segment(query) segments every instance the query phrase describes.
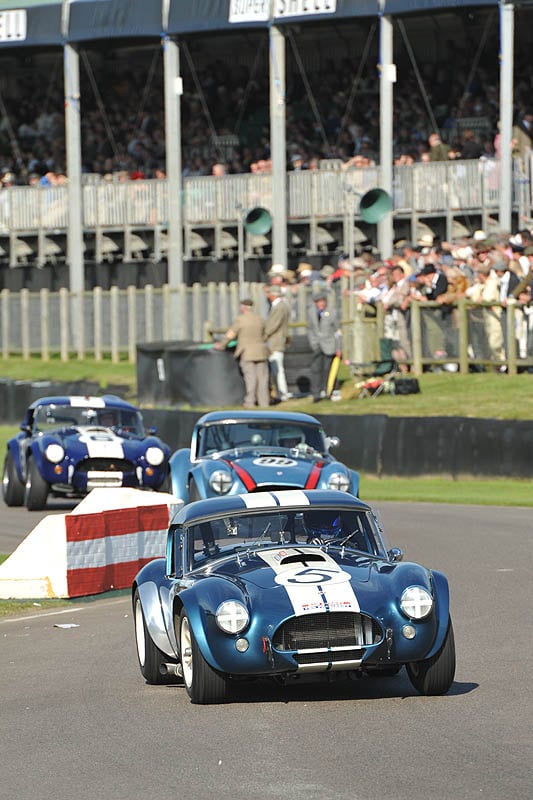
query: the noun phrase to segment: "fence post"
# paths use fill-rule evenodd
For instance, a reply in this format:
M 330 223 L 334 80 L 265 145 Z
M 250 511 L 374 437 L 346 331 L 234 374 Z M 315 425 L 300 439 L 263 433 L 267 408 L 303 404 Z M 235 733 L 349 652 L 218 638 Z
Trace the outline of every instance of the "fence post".
M 1 309 L 2 313 L 1 322 L 2 348 L 2 358 L 6 360 L 9 356 L 10 346 L 9 336 L 10 326 L 10 293 L 9 289 L 3 289 L 1 292 Z
M 102 344 L 103 320 L 103 313 L 102 309 L 103 297 L 103 291 L 101 287 L 95 287 L 92 292 L 93 304 L 94 328 L 93 334 L 94 342 L 94 355 L 95 361 L 101 361 L 103 357 Z
M 187 331 L 191 329 L 187 325 L 192 316 L 189 312 L 189 302 L 190 290 L 185 283 L 181 283 L 177 288 L 177 301 L 176 306 L 178 317 L 178 328 L 177 326 L 178 337 L 180 341 L 188 340 Z
M 71 338 L 69 334 L 69 290 L 63 287 L 59 290 L 60 324 L 60 357 L 61 361 L 66 362 L 69 360 L 69 342 Z
M 509 375 L 517 375 L 517 348 L 515 324 L 516 306 L 516 298 L 507 298 L 506 328 L 507 350 L 507 371 Z
M 40 291 L 40 314 L 41 348 L 41 359 L 44 361 L 49 361 L 49 290 L 43 287 Z
M 25 360 L 29 360 L 30 356 L 29 333 L 29 290 L 25 288 L 20 290 L 20 314 L 21 338 L 22 358 Z
M 458 299 L 458 312 L 459 334 L 459 368 L 460 374 L 468 374 L 469 370 L 468 347 L 468 311 L 466 298 L 462 297 Z
M 192 296 L 190 305 L 192 308 L 192 341 L 202 341 L 202 337 L 203 333 L 201 321 L 201 312 L 202 288 L 200 283 L 194 283 L 192 289 Z
M 79 295 L 74 295 L 74 299 L 79 296 L 79 302 L 73 306 L 73 310 L 78 316 L 75 321 L 77 332 L 78 330 L 77 336 L 74 336 L 74 341 L 77 341 L 77 356 L 79 360 L 83 360 L 85 356 L 85 318 L 84 295 L 83 291 L 80 288 Z M 75 314 L 73 312 L 73 319 L 75 318 Z
M 111 357 L 112 363 L 118 363 L 120 359 L 119 350 L 119 291 L 118 286 L 115 285 L 110 288 L 110 322 L 111 344 Z
M 130 364 L 134 364 L 136 360 L 136 345 L 137 337 L 136 314 L 136 286 L 130 285 L 127 290 L 128 310 L 128 360 Z
M 148 284 L 145 288 L 145 335 L 144 342 L 150 342 L 154 341 L 154 321 L 153 306 L 154 296 L 153 285 Z
M 163 309 L 162 307 L 163 323 L 163 340 L 168 341 L 170 340 L 172 327 L 171 326 L 171 287 L 166 283 L 162 288 L 162 301 Z
M 414 374 L 418 375 L 422 374 L 423 369 L 422 364 L 422 345 L 421 320 L 420 303 L 416 301 L 411 301 L 410 306 L 411 318 L 410 316 L 412 342 L 413 368 Z

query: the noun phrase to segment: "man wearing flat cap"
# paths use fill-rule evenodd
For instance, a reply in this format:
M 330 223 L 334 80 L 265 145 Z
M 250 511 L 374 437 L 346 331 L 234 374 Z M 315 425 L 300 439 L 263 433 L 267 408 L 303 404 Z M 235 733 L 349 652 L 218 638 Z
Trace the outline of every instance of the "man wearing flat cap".
M 240 304 L 240 313 L 226 332 L 223 341 L 215 343 L 215 349 L 225 349 L 231 340 L 236 339 L 235 358 L 239 360 L 239 366 L 242 373 L 245 386 L 245 393 L 243 404 L 244 408 L 254 408 L 256 404 L 262 407 L 269 407 L 269 377 L 267 357 L 268 353 L 265 341 L 265 323 L 262 317 L 254 311 L 252 299 L 244 298 Z
M 328 295 L 326 291 L 320 290 L 313 294 L 313 303 L 308 307 L 307 322 L 307 334 L 312 353 L 310 381 L 314 402 L 329 398 L 327 392 L 327 385 L 330 369 L 334 358 L 341 355 L 341 349 L 342 335 L 338 318 L 335 309 L 328 307 Z

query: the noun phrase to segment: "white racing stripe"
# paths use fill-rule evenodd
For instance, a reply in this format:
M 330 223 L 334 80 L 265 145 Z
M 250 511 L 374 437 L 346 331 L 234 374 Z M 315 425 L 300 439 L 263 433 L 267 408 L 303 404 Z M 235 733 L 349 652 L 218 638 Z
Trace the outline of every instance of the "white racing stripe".
M 286 490 L 272 493 L 282 507 L 293 505 L 310 505 L 310 502 L 306 494 L 300 489 L 294 490 Z
M 315 548 L 288 548 L 280 550 L 270 550 L 258 554 L 273 570 L 276 575 L 275 581 L 286 589 L 294 611 L 297 616 L 319 612 L 334 611 L 358 612 L 360 607 L 350 582 L 350 575 L 346 572 L 326 553 Z M 288 557 L 300 555 L 301 559 L 291 563 L 283 563 Z M 318 561 L 314 559 L 305 560 L 306 554 L 315 556 L 319 553 L 322 558 Z
M 79 437 L 79 441 L 86 445 L 87 451 L 90 458 L 103 458 L 120 459 L 124 458 L 123 441 L 120 437 L 115 436 L 111 431 L 101 431 L 92 433 L 86 432 Z
M 70 396 L 70 405 L 73 407 L 92 407 L 105 408 L 105 402 L 102 398 L 98 397 L 85 396 Z
M 277 507 L 276 500 L 272 494 L 262 492 L 260 493 L 252 493 L 241 495 L 242 500 L 247 508 L 276 507 Z

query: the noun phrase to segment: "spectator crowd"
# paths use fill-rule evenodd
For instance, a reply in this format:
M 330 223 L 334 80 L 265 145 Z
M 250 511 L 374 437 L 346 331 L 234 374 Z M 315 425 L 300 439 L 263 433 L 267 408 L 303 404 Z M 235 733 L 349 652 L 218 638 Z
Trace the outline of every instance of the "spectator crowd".
M 296 300 L 300 285 L 308 286 L 314 299 L 329 297 L 330 308 L 340 310 L 341 298 L 350 296 L 372 316 L 381 305 L 384 315 L 383 357 L 393 358 L 399 363 L 401 371 L 408 372 L 412 358 L 412 305 L 418 303 L 421 313 L 423 357 L 434 361 L 440 369 L 456 370 L 458 355 L 458 302 L 462 297 L 472 302 L 468 309 L 469 359 L 479 362 L 475 369 L 505 370 L 505 361 L 510 347 L 515 346 L 517 357 L 525 358 L 533 352 L 533 307 L 531 303 L 533 276 L 533 235 L 529 229 L 524 229 L 511 236 L 490 236 L 478 229 L 472 237 L 453 244 L 426 234 L 416 243 L 397 241 L 392 257 L 384 261 L 369 248 L 352 260 L 345 254 L 341 255 L 336 268 L 329 265 L 318 269 L 302 261 L 295 270 L 285 270 L 282 265 L 273 265 L 269 273 L 269 283 L 278 286 L 290 308 L 293 322 L 297 319 Z M 515 308 L 514 342 L 507 342 L 507 307 Z
M 446 43 L 450 63 L 422 63 L 419 76 L 407 61 L 399 66 L 394 95 L 394 162 L 399 165 L 428 160 L 498 158 L 499 137 L 498 130 L 499 105 L 497 49 L 487 43 L 473 67 L 472 54 L 479 43 L 473 40 L 470 47 L 450 40 Z M 254 70 L 230 55 L 213 59 L 185 77 L 181 108 L 183 176 L 190 176 L 270 171 L 269 88 L 268 69 Z M 346 168 L 375 165 L 379 151 L 379 81 L 377 68 L 368 63 L 360 70 L 359 57 L 327 57 L 304 77 L 293 65 L 288 68 L 286 114 L 287 169 L 315 169 L 323 160 L 334 159 Z M 82 163 L 84 172 L 110 179 L 164 177 L 165 147 L 162 67 L 151 72 L 145 61 L 130 60 L 126 69 L 112 70 L 104 58 L 92 72 L 87 58 L 82 64 L 81 118 Z M 36 70 L 11 77 L 2 90 L 3 113 L 0 123 L 0 168 L 11 185 L 39 184 L 46 175 L 49 183 L 66 172 L 64 106 L 61 70 L 56 66 L 48 73 Z M 516 121 L 513 144 L 515 155 L 523 155 L 531 143 L 532 110 L 530 106 L 531 65 L 517 56 L 514 106 Z

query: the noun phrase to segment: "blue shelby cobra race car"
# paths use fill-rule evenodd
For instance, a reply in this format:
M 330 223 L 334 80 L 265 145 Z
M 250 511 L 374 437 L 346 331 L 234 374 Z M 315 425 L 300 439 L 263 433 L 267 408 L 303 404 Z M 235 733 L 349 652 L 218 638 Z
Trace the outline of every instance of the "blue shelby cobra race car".
M 39 398 L 29 406 L 19 434 L 8 441 L 3 474 L 3 499 L 8 506 L 26 506 L 30 511 L 45 508 L 48 496 L 82 497 L 95 487 L 132 487 L 166 491 L 169 486 L 169 446 L 153 435 L 146 435 L 141 414 L 135 407 L 112 394 L 99 397 L 64 396 Z
M 170 465 L 173 494 L 186 503 L 205 498 L 276 489 L 334 489 L 357 495 L 359 490 L 359 475 L 334 458 L 329 452 L 329 448 L 339 443 L 337 437 L 326 437 L 319 421 L 312 416 L 300 413 L 286 413 L 274 411 L 209 412 L 198 420 L 193 431 L 190 448 L 180 449 L 171 456 Z
M 132 593 L 137 650 L 141 671 L 148 684 L 156 684 L 179 678 L 194 703 L 220 702 L 228 697 L 237 680 L 269 677 L 278 681 L 351 679 L 367 675 L 394 676 L 404 665 L 414 689 L 425 695 L 443 694 L 451 687 L 455 672 L 455 653 L 447 577 L 415 563 L 401 563 L 402 550 L 387 548 L 381 528 L 370 507 L 346 492 L 296 490 L 245 494 L 199 501 L 182 507 L 169 526 L 166 558 L 155 559 L 142 568 L 133 582 Z

